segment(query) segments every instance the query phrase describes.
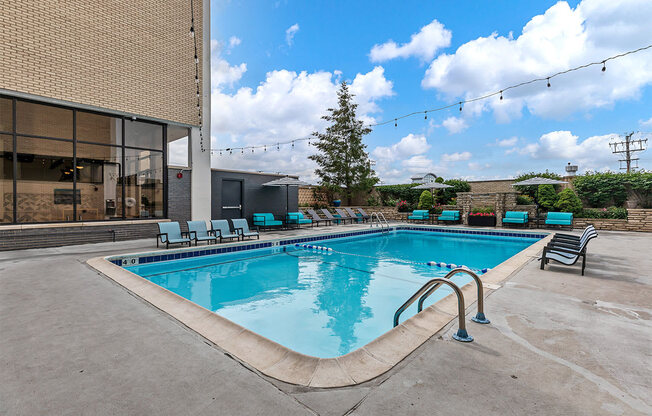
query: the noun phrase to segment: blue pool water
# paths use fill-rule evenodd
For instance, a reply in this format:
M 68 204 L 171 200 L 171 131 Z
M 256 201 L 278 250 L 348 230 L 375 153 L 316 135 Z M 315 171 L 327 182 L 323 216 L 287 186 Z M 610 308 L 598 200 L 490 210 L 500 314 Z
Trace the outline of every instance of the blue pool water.
M 450 270 L 421 264 L 410 264 L 405 261 L 422 262 L 435 261 L 465 265 L 473 269 L 492 268 L 533 243 L 537 239 L 454 234 L 447 235 L 414 231 L 398 231 L 384 235 L 371 235 L 321 241 L 318 245 L 333 248 L 337 253 L 315 252 L 291 246 L 279 247 L 161 262 L 129 267 L 127 269 L 199 305 L 217 313 L 255 332 L 298 352 L 323 358 L 340 356 L 363 346 L 392 328 L 393 312 L 428 279 L 446 274 Z M 449 287 L 442 287 L 428 299 L 428 306 L 452 292 Z M 452 281 L 461 285 L 472 281 L 467 275 L 456 275 Z M 414 305 L 401 316 L 405 319 L 417 312 Z

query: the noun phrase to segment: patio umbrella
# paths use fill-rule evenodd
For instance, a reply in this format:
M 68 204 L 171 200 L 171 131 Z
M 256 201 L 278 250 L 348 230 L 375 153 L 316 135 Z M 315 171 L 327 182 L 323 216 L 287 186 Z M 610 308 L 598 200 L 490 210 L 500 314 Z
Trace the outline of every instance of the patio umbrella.
M 535 177 L 528 179 L 512 184 L 512 186 L 528 186 L 549 185 L 553 185 L 564 184 L 569 183 L 564 181 L 554 179 L 539 177 Z M 538 216 L 538 210 L 539 206 L 538 201 L 535 197 L 536 213 L 537 218 Z
M 299 179 L 287 176 L 282 178 L 281 178 L 268 182 L 264 183 L 263 186 L 286 186 L 286 216 L 289 208 L 289 187 L 291 186 L 308 185 L 308 183 L 299 180 Z
M 453 186 L 445 184 L 436 182 L 431 182 L 429 183 L 424 183 L 420 185 L 413 187 L 413 189 L 428 189 L 432 191 L 432 190 L 437 189 L 451 188 Z

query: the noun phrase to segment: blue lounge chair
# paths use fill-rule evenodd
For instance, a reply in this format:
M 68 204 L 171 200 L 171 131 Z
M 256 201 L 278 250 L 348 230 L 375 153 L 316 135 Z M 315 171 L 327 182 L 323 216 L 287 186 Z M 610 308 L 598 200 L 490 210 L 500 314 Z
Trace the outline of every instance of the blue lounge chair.
M 503 224 L 521 224 L 525 227 L 529 220 L 528 216 L 528 212 L 520 211 L 507 211 L 503 220 L 502 219 Z
M 220 243 L 225 239 L 232 239 L 234 238 L 239 239 L 239 235 L 231 231 L 227 220 L 211 220 L 211 225 L 213 234 L 220 239 Z
M 283 222 L 276 219 L 272 213 L 253 213 L 253 224 L 261 229 L 277 228 L 281 228 L 283 226 Z
M 459 222 L 460 220 L 460 212 L 457 210 L 443 210 L 441 214 L 437 219 L 438 221 Z
M 546 225 L 554 225 L 565 226 L 569 226 L 572 231 L 573 228 L 572 224 L 573 218 L 573 214 L 564 212 L 548 212 L 545 222 Z
M 303 213 L 299 212 L 289 212 L 286 216 L 286 224 L 291 225 L 289 224 L 296 225 L 299 227 L 303 224 L 309 224 L 312 226 L 313 223 L 311 219 L 304 218 L 304 217 Z
M 165 243 L 167 248 L 169 248 L 169 244 L 186 244 L 191 245 L 191 240 L 184 236 L 188 233 L 182 233 L 178 222 L 162 222 L 158 224 L 159 232 L 156 237 L 157 245 L 157 249 L 159 246 L 159 238 L 161 243 Z
M 206 241 L 208 244 L 217 242 L 217 236 L 211 235 L 207 229 L 205 221 L 200 220 L 198 221 L 187 221 L 188 231 L 190 238 L 195 241 L 195 246 L 200 241 Z
M 415 221 L 419 221 L 424 222 L 429 220 L 430 218 L 429 211 L 427 210 L 414 210 L 411 215 L 410 214 L 407 218 L 409 223 L 410 220 Z
M 246 219 L 233 219 L 232 221 L 236 233 L 244 240 L 245 237 L 248 238 L 256 237 L 258 239 L 261 237 L 257 231 L 250 231 L 248 223 Z

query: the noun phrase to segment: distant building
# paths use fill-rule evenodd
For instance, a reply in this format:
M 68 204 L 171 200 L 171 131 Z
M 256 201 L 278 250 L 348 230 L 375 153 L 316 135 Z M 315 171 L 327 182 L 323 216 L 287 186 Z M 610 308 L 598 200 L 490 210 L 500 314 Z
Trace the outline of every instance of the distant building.
M 424 173 L 422 174 L 416 174 L 411 177 L 412 184 L 413 183 L 431 183 L 436 181 L 437 177 L 438 176 L 433 173 Z

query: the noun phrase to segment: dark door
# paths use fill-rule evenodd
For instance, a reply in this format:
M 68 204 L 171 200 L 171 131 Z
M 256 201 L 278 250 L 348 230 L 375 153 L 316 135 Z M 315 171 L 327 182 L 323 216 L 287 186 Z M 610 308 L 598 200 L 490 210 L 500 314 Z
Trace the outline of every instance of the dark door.
M 243 207 L 242 206 L 242 190 L 243 182 L 240 180 L 230 180 L 224 179 L 222 181 L 221 198 L 222 202 L 221 213 L 221 218 L 226 219 L 242 218 Z

